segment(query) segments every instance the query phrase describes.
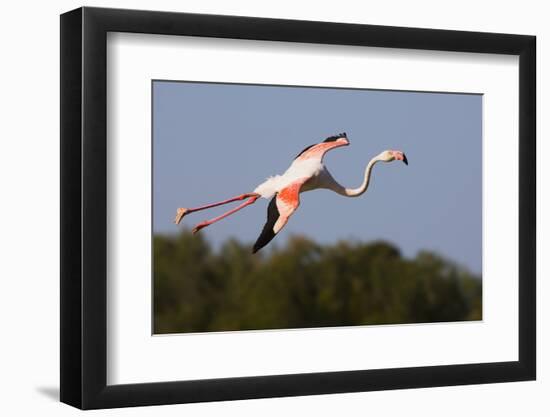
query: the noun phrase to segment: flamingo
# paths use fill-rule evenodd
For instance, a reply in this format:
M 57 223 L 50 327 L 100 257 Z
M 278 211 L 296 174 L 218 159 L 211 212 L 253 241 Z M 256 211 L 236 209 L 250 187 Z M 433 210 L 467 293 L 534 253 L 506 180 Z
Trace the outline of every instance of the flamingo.
M 350 144 L 346 132 L 326 138 L 323 142 L 308 146 L 296 156 L 288 169 L 281 175 L 272 176 L 255 188 L 253 192 L 242 194 L 229 199 L 194 208 L 178 208 L 174 222 L 179 225 L 183 217 L 191 213 L 215 207 L 237 201 L 245 201 L 236 207 L 216 217 L 197 224 L 192 231 L 195 234 L 200 230 L 229 216 L 256 202 L 260 198 L 271 199 L 267 211 L 267 220 L 260 235 L 252 248 L 254 254 L 269 243 L 282 229 L 299 206 L 301 193 L 317 189 L 329 189 L 340 195 L 347 197 L 359 197 L 367 190 L 371 176 L 372 169 L 377 162 L 403 161 L 408 166 L 408 160 L 403 152 L 394 150 L 385 150 L 371 159 L 366 167 L 362 184 L 356 188 L 347 188 L 339 184 L 332 176 L 323 163 L 324 156 L 328 151 Z

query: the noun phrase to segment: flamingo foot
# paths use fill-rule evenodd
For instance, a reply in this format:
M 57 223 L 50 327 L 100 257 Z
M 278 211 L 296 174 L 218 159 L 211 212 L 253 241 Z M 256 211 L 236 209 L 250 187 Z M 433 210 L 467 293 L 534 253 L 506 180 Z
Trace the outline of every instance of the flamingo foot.
M 212 223 L 206 221 L 204 221 L 198 224 L 192 229 L 192 233 L 195 234 L 203 228 L 207 226 Z
M 185 208 L 178 208 L 177 211 L 176 218 L 175 216 L 174 222 L 175 224 L 179 224 L 184 216 L 189 213 L 189 209 Z

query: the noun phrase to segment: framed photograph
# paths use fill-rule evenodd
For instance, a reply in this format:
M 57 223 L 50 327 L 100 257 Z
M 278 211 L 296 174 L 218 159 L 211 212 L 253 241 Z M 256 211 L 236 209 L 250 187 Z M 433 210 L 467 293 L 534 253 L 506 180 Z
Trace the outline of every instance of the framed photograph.
M 535 36 L 209 15 L 93 8 L 82 8 L 61 15 L 61 401 L 85 409 L 534 380 L 536 375 L 535 258 L 536 241 L 535 140 Z

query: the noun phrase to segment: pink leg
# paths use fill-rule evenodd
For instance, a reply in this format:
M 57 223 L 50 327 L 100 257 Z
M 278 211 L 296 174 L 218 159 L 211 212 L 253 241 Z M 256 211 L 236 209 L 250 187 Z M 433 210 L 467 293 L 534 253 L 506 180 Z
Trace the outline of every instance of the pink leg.
M 235 208 L 228 211 L 219 216 L 216 217 L 210 220 L 206 220 L 198 224 L 193 228 L 192 233 L 196 233 L 200 230 L 205 227 L 221 220 L 226 217 L 233 214 L 247 206 L 252 204 L 261 196 L 257 194 L 253 194 L 249 199 Z
M 194 208 L 178 208 L 174 223 L 179 224 L 182 218 L 186 215 L 194 212 L 203 210 L 227 204 L 236 201 L 244 200 L 244 199 L 256 196 L 259 194 L 253 193 L 246 193 L 229 199 L 207 205 Z

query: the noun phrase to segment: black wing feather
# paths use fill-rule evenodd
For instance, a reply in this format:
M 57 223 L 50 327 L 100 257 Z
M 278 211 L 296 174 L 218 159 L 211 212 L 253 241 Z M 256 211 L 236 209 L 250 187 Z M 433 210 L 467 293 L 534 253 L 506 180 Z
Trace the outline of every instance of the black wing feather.
M 333 136 L 331 136 L 324 140 L 323 142 L 332 142 L 337 140 L 341 138 L 347 138 L 347 134 L 344 132 Z
M 255 253 L 269 243 L 275 236 L 273 228 L 277 220 L 280 216 L 280 214 L 277 208 L 276 201 L 277 195 L 275 195 L 270 202 L 268 206 L 267 215 L 267 220 L 260 235 L 255 243 L 253 247 L 253 253 Z

